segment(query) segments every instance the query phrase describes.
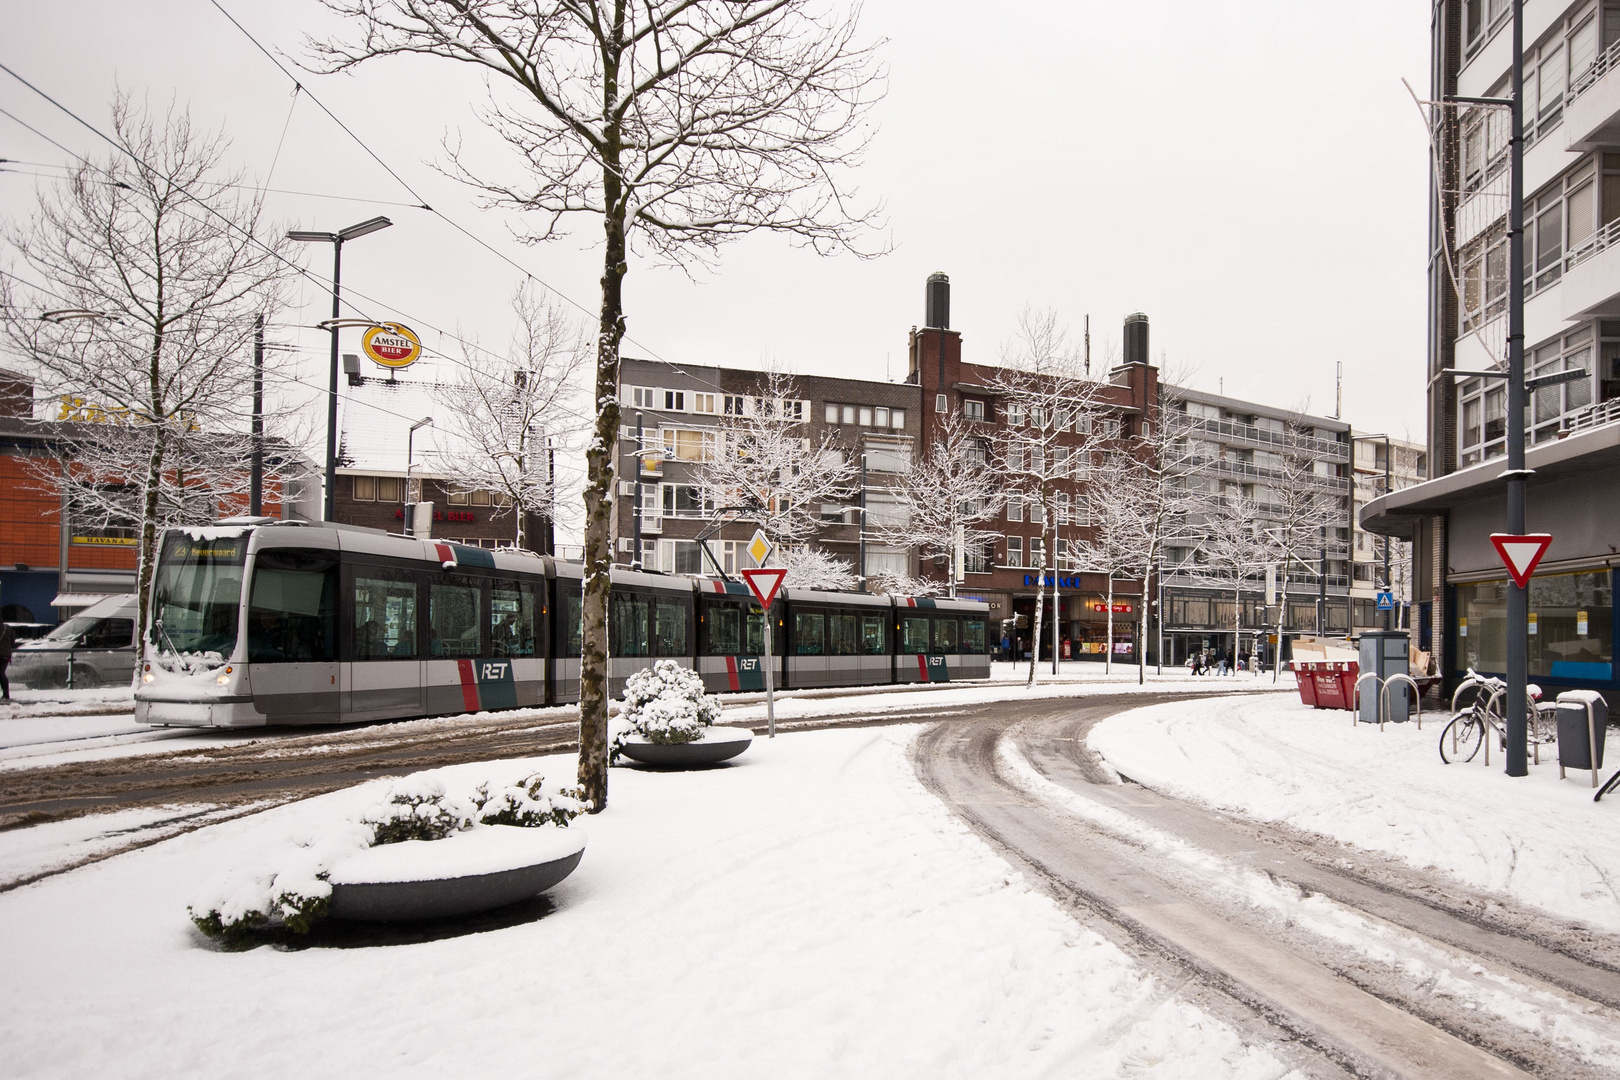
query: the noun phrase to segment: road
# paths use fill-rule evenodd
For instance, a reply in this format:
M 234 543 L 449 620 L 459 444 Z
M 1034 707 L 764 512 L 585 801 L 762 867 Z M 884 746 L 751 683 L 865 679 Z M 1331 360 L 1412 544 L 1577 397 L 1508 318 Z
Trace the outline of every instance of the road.
M 1166 994 L 1193 1000 L 1257 1042 L 1270 1043 L 1305 1075 L 1324 1077 L 1620 1077 L 1620 940 L 1513 906 L 1393 862 L 1278 826 L 1240 819 L 1165 797 L 1119 777 L 1085 748 L 1085 736 L 1095 723 L 1124 709 L 1187 698 L 1176 693 L 912 706 L 874 716 L 858 710 L 778 724 L 780 730 L 929 721 L 914 750 L 918 775 L 943 802 L 1054 898 L 1160 976 Z M 222 820 L 378 777 L 462 762 L 573 751 L 576 720 L 562 709 L 392 725 L 270 733 L 246 741 L 4 772 L 0 829 L 118 810 L 146 811 L 151 817 L 94 849 L 0 883 L 1 891 Z
M 1614 1076 L 1620 1060 L 1620 941 L 1584 930 L 1308 835 L 1230 817 L 1168 798 L 1116 776 L 1084 746 L 1089 728 L 1120 709 L 1155 700 L 1141 697 L 1131 702 L 1054 702 L 995 710 L 930 727 L 915 745 L 915 765 L 925 784 L 973 828 L 1087 923 L 1132 952 L 1184 996 L 1191 995 L 1258 1041 L 1277 1041 L 1309 1075 L 1445 1078 Z

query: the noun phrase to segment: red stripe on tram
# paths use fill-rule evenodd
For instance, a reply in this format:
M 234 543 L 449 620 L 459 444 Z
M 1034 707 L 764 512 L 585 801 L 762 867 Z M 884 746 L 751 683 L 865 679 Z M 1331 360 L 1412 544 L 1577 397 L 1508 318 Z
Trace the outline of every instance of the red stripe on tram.
M 479 693 L 475 675 L 474 660 L 462 658 L 457 661 L 464 706 L 469 712 L 476 712 L 480 710 Z
M 918 663 L 921 682 L 929 682 L 929 677 L 927 659 L 926 655 L 918 654 L 916 657 Z
M 735 657 L 727 655 L 726 659 L 728 680 L 730 690 L 737 691 L 740 689 L 740 685 Z

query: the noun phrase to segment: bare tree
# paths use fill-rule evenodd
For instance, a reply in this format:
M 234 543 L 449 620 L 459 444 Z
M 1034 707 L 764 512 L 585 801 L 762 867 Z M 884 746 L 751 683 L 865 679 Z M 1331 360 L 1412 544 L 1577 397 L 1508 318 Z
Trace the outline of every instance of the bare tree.
M 181 107 L 156 117 L 121 93 L 112 104 L 113 139 L 122 152 L 100 163 L 82 161 L 61 183 L 42 191 L 30 222 L 7 226 L 6 239 L 32 273 L 46 284 L 39 290 L 0 281 L 0 316 L 8 346 L 37 374 L 39 389 L 62 400 L 61 419 L 85 421 L 63 431 L 65 463 L 51 480 L 64 486 L 74 516 L 132 528 L 137 544 L 138 630 L 145 634 L 158 531 L 167 524 L 211 518 L 243 489 L 248 455 L 249 382 L 255 320 L 275 312 L 289 264 L 280 251 L 279 230 L 266 228 L 260 198 L 241 194 L 242 175 L 224 171 L 228 142 L 222 134 L 198 131 Z M 283 454 L 268 457 L 272 480 L 292 462 Z
M 1105 673 L 1112 673 L 1114 618 L 1114 587 L 1116 580 L 1127 579 L 1144 567 L 1145 521 L 1140 500 L 1141 469 L 1122 452 L 1105 452 L 1101 465 L 1092 471 L 1086 490 L 1086 500 L 1091 536 L 1077 544 L 1075 558 L 1082 569 L 1105 575 L 1106 580 L 1105 603 L 1106 609 L 1104 667 Z M 1145 591 L 1149 577 L 1145 572 L 1142 576 Z
M 821 549 L 806 545 L 779 548 L 778 559 L 787 571 L 784 584 L 790 587 L 829 591 L 847 591 L 857 586 L 857 575 L 853 566 L 846 560 Z
M 539 514 L 555 519 L 555 482 L 549 457 L 555 441 L 564 444 L 584 428 L 575 406 L 577 378 L 591 357 L 590 344 L 558 304 L 545 304 L 530 287 L 519 286 L 511 301 L 519 321 L 508 351 L 502 355 L 483 353 L 467 359 L 461 381 L 440 385 L 435 393 L 443 406 L 448 436 L 439 455 L 443 471 L 466 489 L 492 490 L 512 507 L 516 521 L 514 541 L 518 548 L 529 547 L 528 524 L 530 515 Z
M 832 432 L 825 433 L 819 443 L 811 443 L 807 400 L 802 397 L 796 381 L 783 371 L 763 372 L 752 395 L 746 395 L 744 413 L 722 416 L 704 461 L 695 476 L 703 500 L 716 506 L 748 506 L 744 516 L 758 522 L 774 543 L 791 546 L 807 544 L 821 532 L 821 503 L 851 499 L 857 470 L 836 445 Z
M 1074 348 L 1054 312 L 1024 310 L 1013 340 L 1002 349 L 1001 365 L 988 381 L 1007 422 L 998 426 L 993 452 L 995 464 L 1007 493 L 1008 506 L 1041 527 L 1040 546 L 1031 554 L 1038 581 L 1028 685 L 1035 685 L 1044 605 L 1039 597 L 1048 577 L 1047 549 L 1055 549 L 1058 496 L 1074 487 L 1068 482 L 1085 475 L 1095 449 L 1111 437 L 1101 401 L 1101 386 L 1085 377 L 1081 353 Z M 1060 651 L 1057 628 L 1060 598 L 1055 574 L 1049 577 L 1054 616 L 1052 647 L 1055 665 Z
M 1240 653 L 1242 598 L 1245 588 L 1263 572 L 1273 556 L 1273 546 L 1265 533 L 1259 505 L 1236 484 L 1227 484 L 1205 501 L 1202 512 L 1189 515 L 1188 524 L 1197 529 L 1200 539 L 1197 550 L 1199 561 L 1191 567 L 1184 565 L 1182 571 L 1214 588 L 1231 590 L 1234 600 L 1234 621 L 1232 629 L 1234 665 Z
M 1282 441 L 1268 459 L 1274 467 L 1274 479 L 1266 485 L 1265 535 L 1272 551 L 1269 559 L 1277 565 L 1278 605 L 1276 671 L 1280 671 L 1280 658 L 1286 619 L 1290 580 L 1299 575 L 1318 580 L 1323 568 L 1308 561 L 1306 555 L 1325 546 L 1329 530 L 1346 521 L 1342 497 L 1336 490 L 1340 481 L 1330 464 L 1320 463 L 1311 422 L 1302 409 L 1287 417 Z
M 895 500 L 894 513 L 873 522 L 872 533 L 882 543 L 917 549 L 921 560 L 943 562 L 947 569 L 945 591 L 954 598 L 961 569 L 957 562 L 957 553 L 982 551 L 997 535 L 977 526 L 999 515 L 1006 499 L 1001 483 L 989 466 L 989 441 L 976 424 L 953 412 L 938 421 L 928 455 L 914 460 L 889 493 Z
M 329 8 L 358 25 L 356 39 L 312 42 L 315 57 L 332 71 L 382 56 L 420 53 L 468 64 L 491 79 L 491 102 L 482 117 L 522 162 L 523 174 L 509 181 L 496 179 L 452 154 L 452 171 L 499 203 L 532 212 L 538 220 L 531 241 L 557 236 L 565 218 L 583 213 L 601 225 L 603 265 L 596 355 L 596 432 L 586 451 L 584 587 L 579 780 L 595 811 L 605 809 L 607 792 L 607 618 L 615 444 L 619 436 L 619 348 L 626 329 L 622 291 L 633 249 L 679 264 L 702 263 L 725 241 L 760 230 L 786 234 L 820 251 L 851 250 L 869 216 L 852 209 L 852 193 L 839 180 L 864 147 L 863 120 L 882 83 L 870 50 L 857 43 L 854 15 L 825 14 L 809 0 L 533 0 L 324 0 Z

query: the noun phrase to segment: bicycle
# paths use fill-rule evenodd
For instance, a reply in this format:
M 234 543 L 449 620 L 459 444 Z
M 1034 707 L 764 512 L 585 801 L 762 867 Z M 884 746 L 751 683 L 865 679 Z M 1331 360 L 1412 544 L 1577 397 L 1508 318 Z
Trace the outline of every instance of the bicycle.
M 1454 715 L 1442 731 L 1438 750 L 1444 763 L 1469 762 L 1486 746 L 1485 764 L 1489 765 L 1489 749 L 1485 741 L 1487 727 L 1495 734 L 1495 742 L 1504 753 L 1507 746 L 1505 717 L 1501 705 L 1507 687 L 1503 680 L 1479 675 L 1472 668 L 1454 693 L 1452 703 Z M 1556 705 L 1540 702 L 1541 689 L 1533 683 L 1526 686 L 1527 740 L 1531 747 L 1535 764 L 1539 764 L 1539 745 L 1556 740 Z M 1470 690 L 1473 697 L 1466 708 L 1461 703 Z

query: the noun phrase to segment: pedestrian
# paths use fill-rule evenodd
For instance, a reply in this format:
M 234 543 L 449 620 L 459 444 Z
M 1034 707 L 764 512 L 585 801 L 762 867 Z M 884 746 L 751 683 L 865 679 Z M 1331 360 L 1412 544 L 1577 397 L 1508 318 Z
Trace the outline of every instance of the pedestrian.
M 15 632 L 9 623 L 0 622 L 0 700 L 11 702 L 7 669 L 11 661 L 16 641 Z
M 1005 632 L 1001 641 L 1001 652 L 1002 656 L 1005 661 L 1011 662 L 1013 658 L 1012 651 L 1012 643 L 1010 638 Z

